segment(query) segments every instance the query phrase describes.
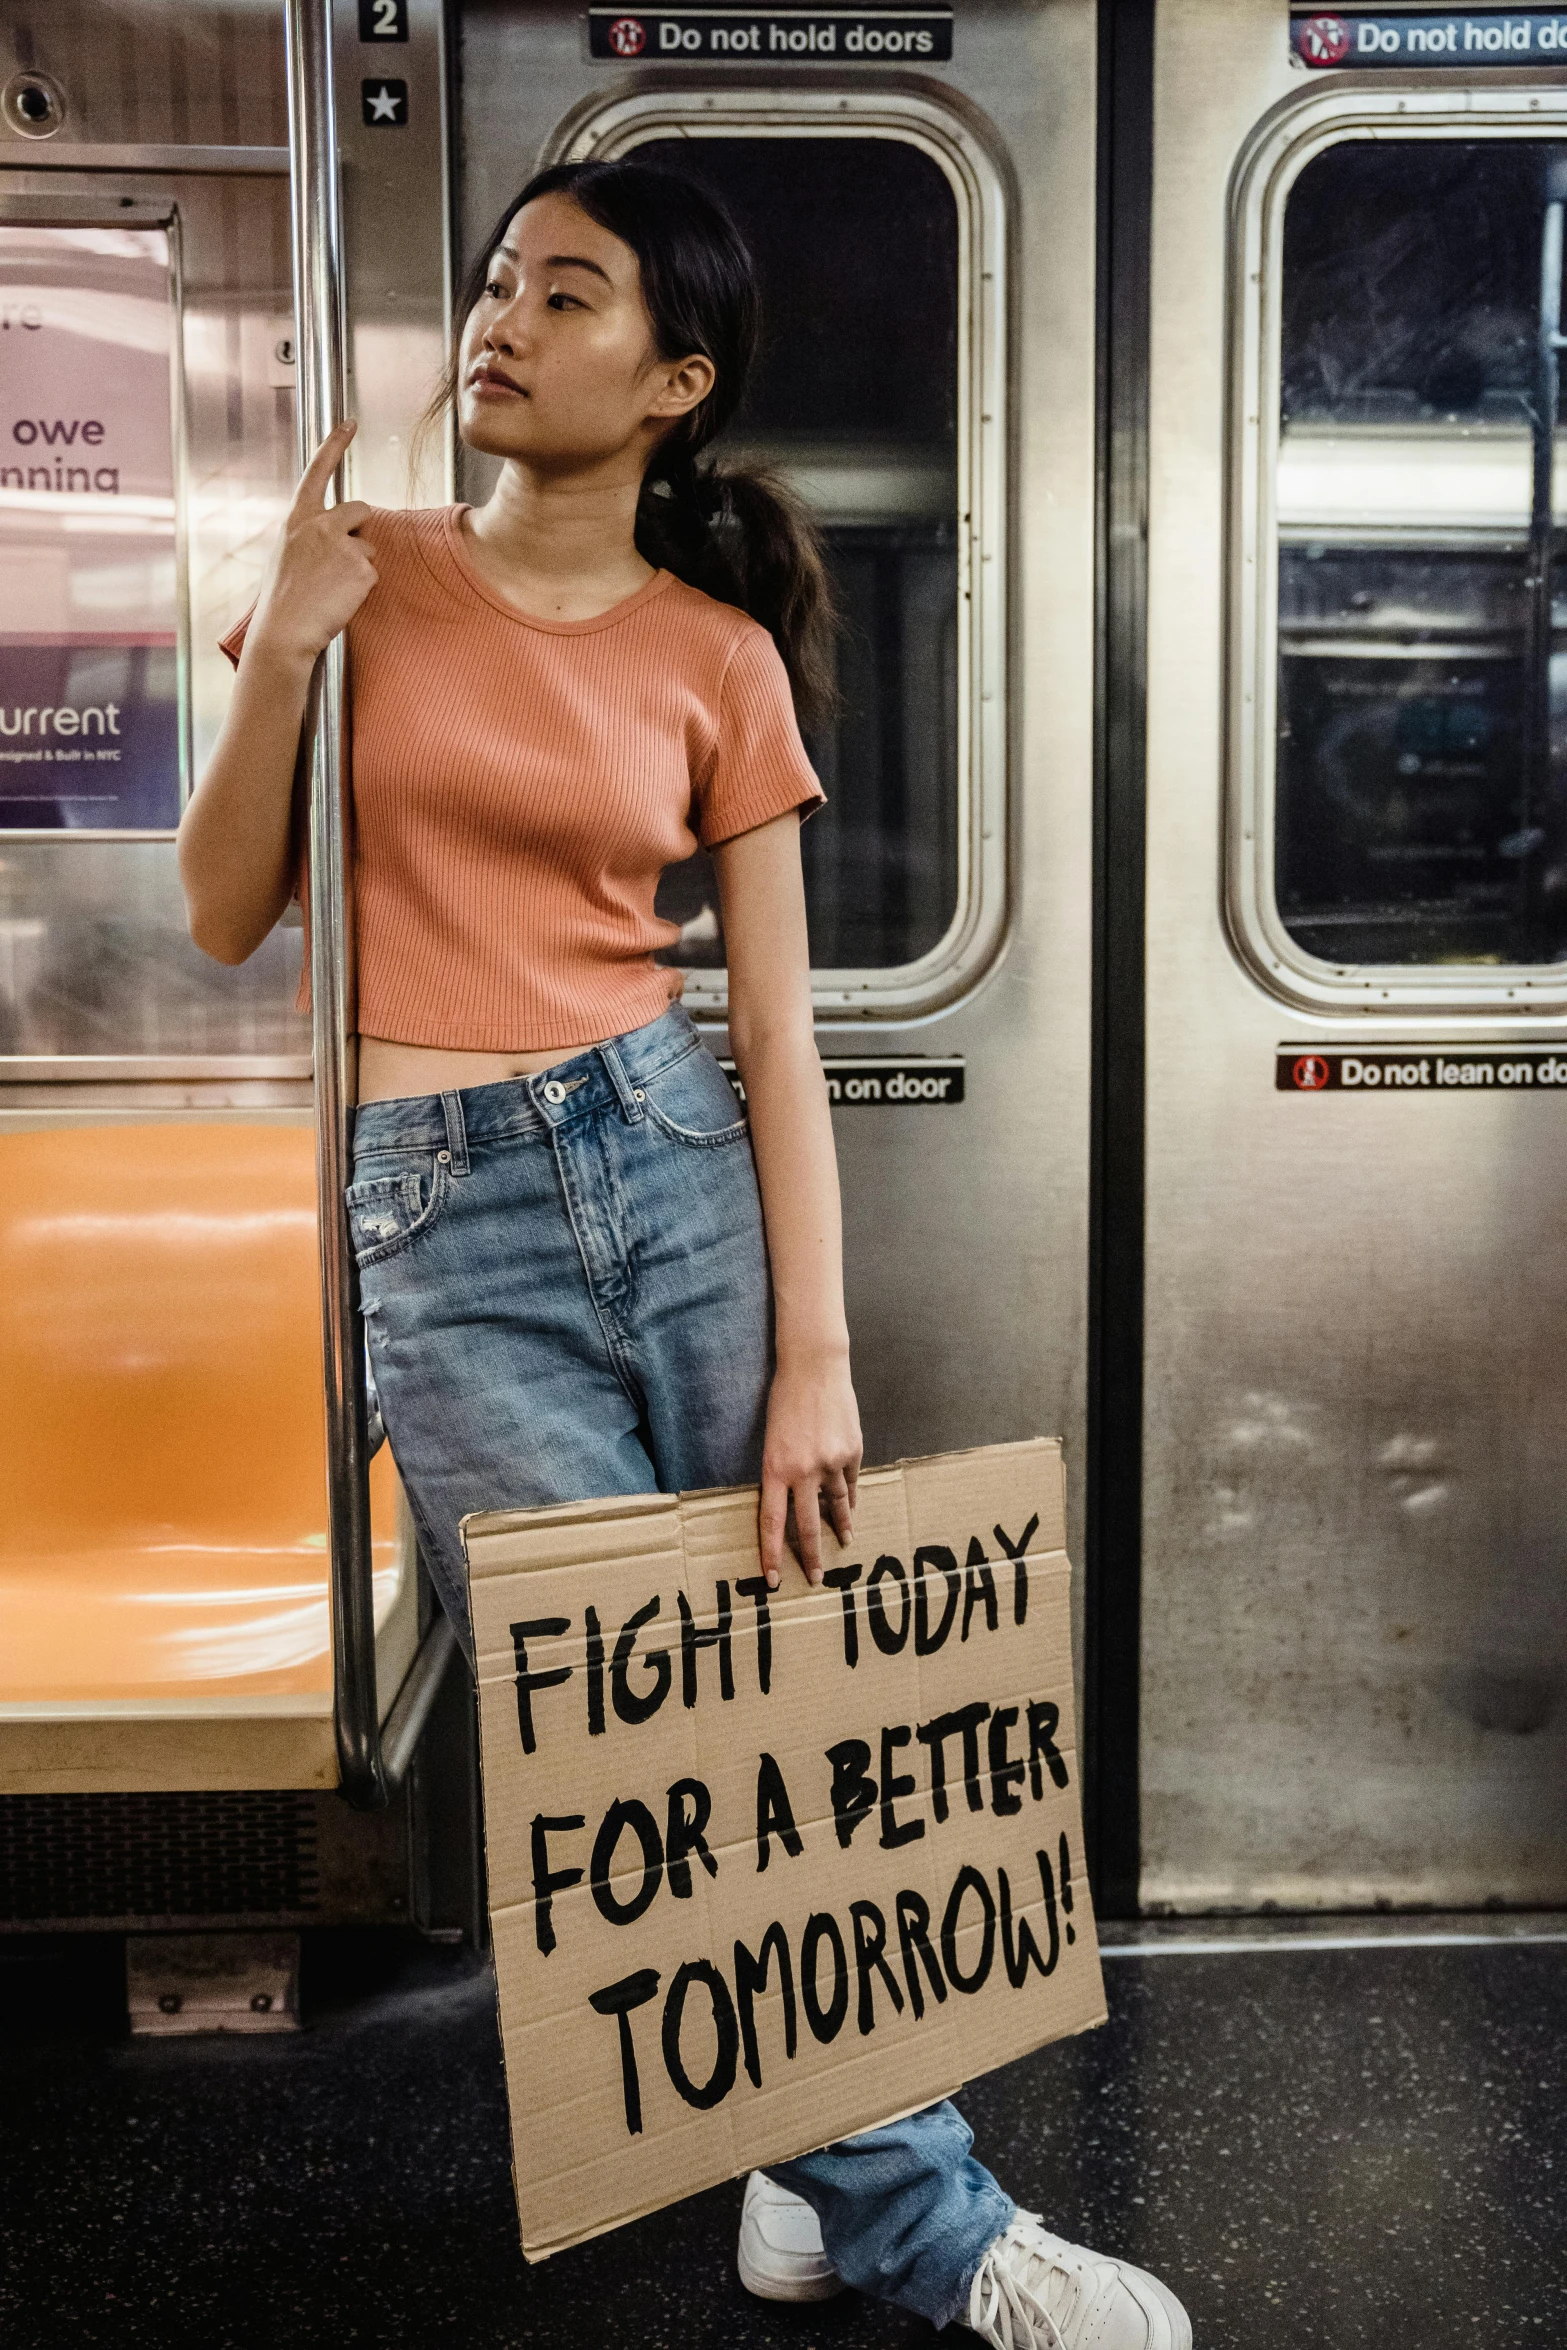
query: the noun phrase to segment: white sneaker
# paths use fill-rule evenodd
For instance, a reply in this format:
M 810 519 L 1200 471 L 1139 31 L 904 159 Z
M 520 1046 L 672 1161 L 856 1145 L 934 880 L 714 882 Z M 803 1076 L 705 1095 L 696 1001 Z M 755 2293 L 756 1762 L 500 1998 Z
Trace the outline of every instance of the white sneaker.
M 1035 2214 L 1020 2212 L 986 2252 L 973 2281 L 966 2324 L 995 2350 L 1191 2350 L 1192 2336 L 1188 2315 L 1165 2286 L 1146 2272 L 1048 2233 Z
M 740 2226 L 737 2262 L 741 2283 L 756 2296 L 778 2302 L 813 2302 L 830 2298 L 842 2289 L 842 2281 L 826 2259 L 818 2217 L 808 2203 L 757 2170 L 747 2180 Z

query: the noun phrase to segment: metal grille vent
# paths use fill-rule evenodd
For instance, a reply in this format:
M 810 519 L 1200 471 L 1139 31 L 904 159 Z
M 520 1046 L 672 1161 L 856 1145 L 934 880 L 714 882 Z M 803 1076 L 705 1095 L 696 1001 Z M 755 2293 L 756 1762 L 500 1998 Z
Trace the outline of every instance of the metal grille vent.
M 0 1925 L 245 1920 L 308 1917 L 320 1908 L 316 1802 L 311 1793 L 278 1791 L 0 1796 Z

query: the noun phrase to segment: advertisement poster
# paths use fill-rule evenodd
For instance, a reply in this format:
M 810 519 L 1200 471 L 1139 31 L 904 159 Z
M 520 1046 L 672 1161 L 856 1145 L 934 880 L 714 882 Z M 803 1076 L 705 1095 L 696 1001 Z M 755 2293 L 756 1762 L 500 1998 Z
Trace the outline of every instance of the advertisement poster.
M 169 237 L 163 229 L 0 225 L 0 831 L 159 831 L 174 827 L 180 813 L 181 749 L 173 379 L 176 317 Z

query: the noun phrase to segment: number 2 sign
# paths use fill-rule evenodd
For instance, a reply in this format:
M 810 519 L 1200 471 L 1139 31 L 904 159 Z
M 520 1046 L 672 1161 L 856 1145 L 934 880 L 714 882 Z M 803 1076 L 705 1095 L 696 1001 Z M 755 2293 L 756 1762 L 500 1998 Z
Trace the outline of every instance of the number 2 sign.
M 408 13 L 408 0 L 359 0 L 359 35 L 362 42 L 407 42 L 409 38 Z

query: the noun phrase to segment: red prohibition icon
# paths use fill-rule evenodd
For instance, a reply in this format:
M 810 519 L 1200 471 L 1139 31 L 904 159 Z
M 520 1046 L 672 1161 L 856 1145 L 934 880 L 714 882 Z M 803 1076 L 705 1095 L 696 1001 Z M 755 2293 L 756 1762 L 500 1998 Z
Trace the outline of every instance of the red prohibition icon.
M 647 36 L 644 25 L 636 17 L 626 16 L 614 21 L 610 26 L 607 38 L 611 50 L 619 57 L 635 57 L 645 48 Z
M 1341 63 L 1349 52 L 1351 37 L 1349 27 L 1341 18 L 1330 14 L 1309 18 L 1300 29 L 1299 52 L 1306 64 L 1313 67 L 1335 66 Z
M 1316 1055 L 1302 1055 L 1293 1065 L 1293 1081 L 1297 1089 L 1312 1091 L 1325 1089 L 1329 1082 L 1329 1067 L 1326 1060 Z

